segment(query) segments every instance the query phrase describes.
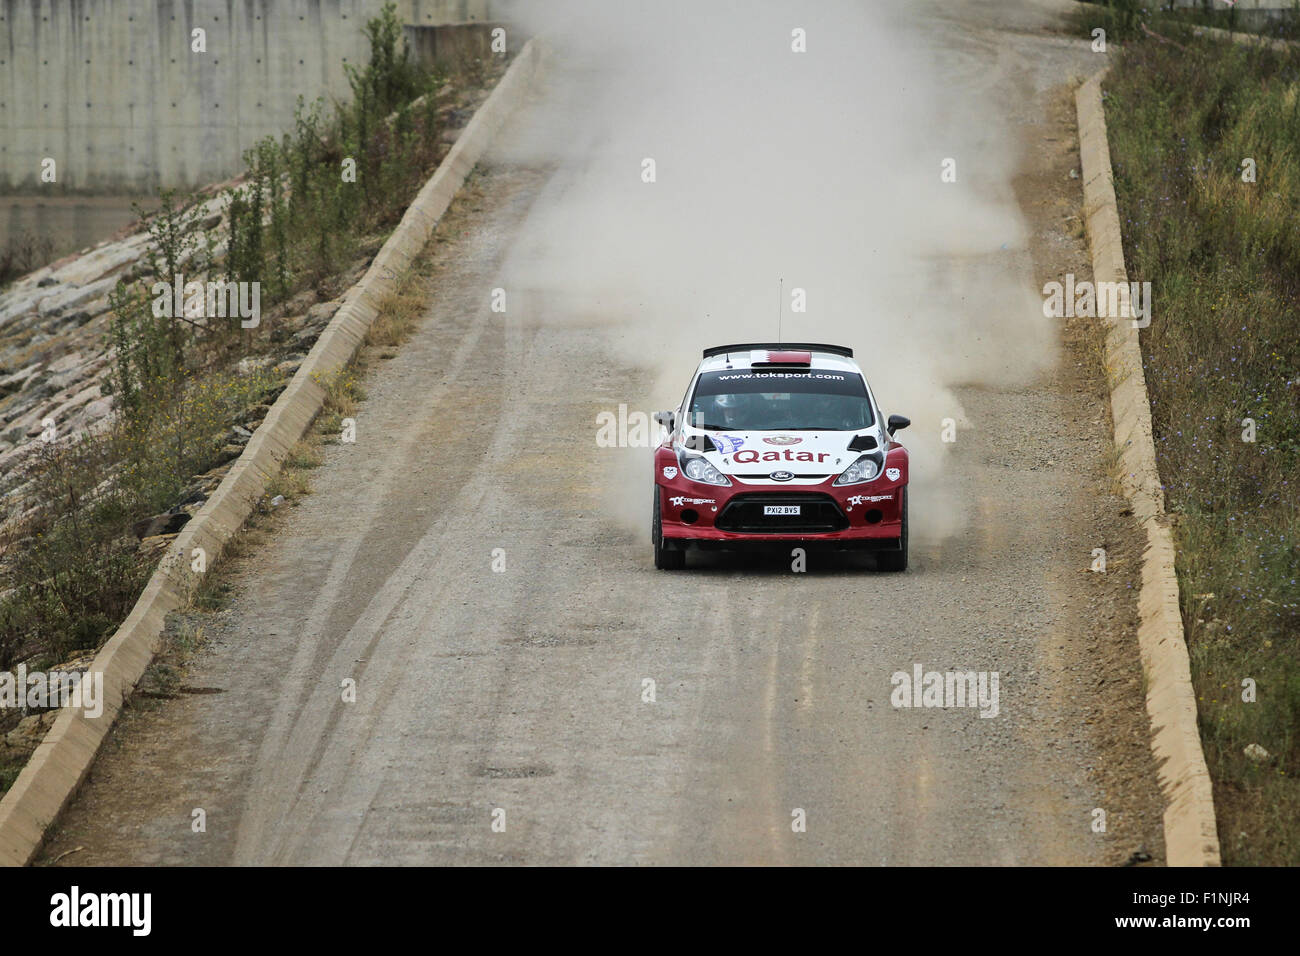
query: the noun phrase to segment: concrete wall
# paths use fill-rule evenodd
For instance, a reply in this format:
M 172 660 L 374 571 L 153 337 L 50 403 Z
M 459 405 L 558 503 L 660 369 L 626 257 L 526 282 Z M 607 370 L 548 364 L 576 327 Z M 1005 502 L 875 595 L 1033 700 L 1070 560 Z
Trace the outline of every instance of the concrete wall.
M 477 21 L 459 24 L 446 24 L 437 26 L 409 25 L 404 28 L 405 38 L 412 55 L 420 62 L 453 71 L 468 58 L 487 58 L 491 56 L 492 34 L 495 27 L 506 29 L 506 50 L 516 54 L 522 45 L 523 37 L 516 31 L 508 28 L 506 24 L 489 21 Z
M 463 23 L 490 19 L 492 5 L 489 0 L 394 0 L 398 9 L 399 16 L 403 16 L 406 23 L 414 25 L 435 25 L 447 23 Z
M 1263 10 L 1277 12 L 1283 12 L 1290 11 L 1294 5 L 1288 0 L 1236 0 L 1235 5 L 1238 11 L 1247 10 Z M 1204 0 L 1173 0 L 1173 6 L 1177 8 L 1194 8 L 1211 10 L 1219 12 L 1227 12 L 1228 6 L 1221 0 L 1214 0 L 1208 3 Z
M 242 152 L 261 137 L 290 130 L 297 97 L 348 96 L 343 63 L 364 63 L 369 50 L 360 28 L 383 7 L 383 0 L 0 0 L 0 192 L 60 192 L 138 193 L 164 186 L 191 187 L 225 179 L 242 169 Z M 407 23 L 430 24 L 488 19 L 490 0 L 399 0 L 398 15 Z M 41 162 L 46 157 L 56 160 L 57 184 L 40 183 Z M 191 52 L 193 29 L 206 30 L 207 53 Z
M 0 249 L 27 234 L 50 241 L 49 252 L 37 266 L 84 248 L 110 235 L 135 220 L 131 196 L 36 196 L 0 197 Z M 139 197 L 147 209 L 157 204 L 148 197 Z
M 1173 0 L 1173 7 L 1178 8 L 1190 8 L 1211 10 L 1220 13 L 1235 11 L 1237 23 L 1241 26 L 1251 29 L 1259 29 L 1271 22 L 1294 14 L 1295 6 L 1292 0 L 1236 0 L 1235 6 L 1230 7 L 1220 0 L 1208 4 L 1203 0 Z

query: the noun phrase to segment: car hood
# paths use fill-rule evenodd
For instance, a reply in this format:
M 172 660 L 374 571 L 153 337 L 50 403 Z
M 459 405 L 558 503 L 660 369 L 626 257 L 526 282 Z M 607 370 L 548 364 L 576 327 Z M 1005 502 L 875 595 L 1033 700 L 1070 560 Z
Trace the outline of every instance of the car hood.
M 746 431 L 705 430 L 685 426 L 682 439 L 692 450 L 700 451 L 722 474 L 765 479 L 770 473 L 784 471 L 796 476 L 819 476 L 814 480 L 821 481 L 826 475 L 839 474 L 864 452 L 848 450 L 848 445 L 859 435 L 871 435 L 882 447 L 881 435 L 875 427 L 856 431 L 806 430 L 778 431 Z M 701 436 L 708 436 L 715 450 L 708 450 Z

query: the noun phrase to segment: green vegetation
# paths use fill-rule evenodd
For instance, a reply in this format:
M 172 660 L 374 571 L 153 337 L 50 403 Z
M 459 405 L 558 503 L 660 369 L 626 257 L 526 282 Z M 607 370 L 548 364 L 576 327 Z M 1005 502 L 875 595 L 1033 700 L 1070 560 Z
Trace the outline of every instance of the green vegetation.
M 47 667 L 83 649 L 97 648 L 125 618 L 154 568 L 158 554 L 137 544 L 138 522 L 202 498 L 203 475 L 232 458 L 232 425 L 254 427 L 283 386 L 285 375 L 270 368 L 286 337 L 267 325 L 244 330 L 238 320 L 155 316 L 152 285 L 182 273 L 186 282 L 205 279 L 260 283 L 262 312 L 311 290 L 313 302 L 342 292 L 341 273 L 378 247 L 449 147 L 439 134 L 465 83 L 466 73 L 445 76 L 408 61 L 392 4 L 365 27 L 372 54 L 365 68 L 346 67 L 353 97 L 348 104 L 299 103 L 293 131 L 279 139 L 267 138 L 246 153 L 247 173 L 228 190 L 229 212 L 218 227 L 198 200 L 165 192 L 147 225 L 157 248 L 150 261 L 133 271 L 113 292 L 110 338 L 115 361 L 108 380 L 118 414 L 101 433 L 37 442 L 25 465 L 24 515 L 0 546 L 8 560 L 0 571 L 0 670 L 27 658 Z M 335 425 L 362 395 L 350 369 L 331 384 L 325 416 Z M 409 316 L 388 320 L 387 340 L 398 342 Z M 495 63 L 484 84 L 494 81 L 504 63 Z M 269 359 L 240 366 L 240 360 L 261 355 Z M 295 463 L 306 467 L 311 457 L 305 450 Z M 466 66 L 481 75 L 481 63 Z
M 1284 52 L 1181 34 L 1176 44 L 1145 36 L 1126 43 L 1105 85 L 1106 115 L 1130 280 L 1153 283 L 1153 324 L 1141 334 L 1160 470 L 1175 523 L 1182 605 L 1206 753 L 1214 783 L 1225 864 L 1297 865 L 1300 861 L 1300 493 L 1300 331 L 1300 234 L 1294 217 L 1300 205 L 1300 51 Z M 1152 31 L 1171 38 L 1179 25 L 1152 21 Z M 1243 681 L 1257 685 L 1257 702 L 1243 702 Z M 1254 743 L 1271 756 L 1253 760 L 1244 753 Z
M 8 240 L 5 246 L 0 249 L 0 290 L 16 279 L 41 266 L 49 260 L 53 252 L 53 242 L 46 237 L 38 237 L 29 232 L 22 232 Z
M 127 615 L 152 571 L 157 556 L 139 553 L 133 527 L 136 520 L 166 511 L 186 495 L 194 476 L 210 468 L 220 452 L 231 421 L 249 406 L 265 399 L 277 380 L 266 372 L 247 376 L 215 374 L 177 390 L 177 401 L 164 412 L 135 420 L 124 416 L 121 425 L 102 434 L 84 436 L 78 441 L 39 441 L 23 467 L 39 504 L 6 546 L 19 554 L 6 571 L 8 593 L 0 601 L 0 671 L 37 652 L 53 664 L 82 649 L 97 647 Z
M 363 237 L 392 228 L 437 163 L 438 133 L 436 92 L 446 78 L 413 65 L 400 46 L 403 31 L 391 5 L 364 30 L 371 43 L 371 60 L 364 69 L 346 68 L 353 95 L 350 105 L 336 107 L 327 119 L 320 101 L 308 107 L 300 99 L 293 132 L 278 141 L 269 137 L 247 152 L 248 181 L 231 192 L 229 250 L 224 268 L 232 281 L 261 281 L 264 299 L 274 303 L 309 285 L 326 280 L 354 256 Z
M 1165 37 L 1186 38 L 1194 26 L 1208 26 L 1234 32 L 1252 32 L 1275 39 L 1300 39 L 1300 0 L 1293 0 L 1291 10 L 1283 9 L 1284 4 L 1278 2 L 1277 16 L 1259 21 L 1248 11 L 1232 6 L 1224 6 L 1213 0 L 1202 0 L 1202 6 L 1172 9 L 1168 3 L 1159 3 L 1152 0 L 1084 0 L 1090 7 L 1076 12 L 1074 18 L 1079 26 L 1106 28 L 1108 39 L 1122 41 L 1148 36 L 1143 26 Z

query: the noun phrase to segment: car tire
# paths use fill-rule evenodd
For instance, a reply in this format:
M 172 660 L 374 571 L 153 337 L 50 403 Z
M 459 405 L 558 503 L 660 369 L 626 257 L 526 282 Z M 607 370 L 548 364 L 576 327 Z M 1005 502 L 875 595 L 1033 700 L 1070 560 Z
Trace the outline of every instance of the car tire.
M 876 553 L 876 567 L 878 571 L 893 572 L 901 572 L 906 570 L 908 565 L 908 499 L 905 487 L 901 493 L 902 503 L 902 512 L 900 530 L 900 549 L 896 551 L 882 551 Z
M 655 567 L 660 570 L 682 570 L 685 565 L 685 552 L 680 550 L 669 550 L 664 547 L 664 540 L 662 536 L 661 505 L 661 494 L 657 485 L 654 490 L 653 518 L 652 523 L 652 537 L 654 548 L 654 559 Z

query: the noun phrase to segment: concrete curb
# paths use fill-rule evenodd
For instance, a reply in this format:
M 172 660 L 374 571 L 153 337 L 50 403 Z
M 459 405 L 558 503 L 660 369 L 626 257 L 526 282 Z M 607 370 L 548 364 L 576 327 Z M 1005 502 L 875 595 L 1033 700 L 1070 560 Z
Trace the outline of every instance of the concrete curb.
M 1129 318 L 1108 320 L 1105 353 L 1115 441 L 1123 468 L 1123 488 L 1147 534 L 1139 599 L 1139 642 L 1147 692 L 1147 707 L 1152 726 L 1152 749 L 1159 765 L 1158 776 L 1166 801 L 1164 825 L 1168 866 L 1219 866 L 1220 856 L 1211 783 L 1199 735 L 1196 704 L 1180 610 L 1174 544 L 1164 508 L 1164 494 L 1156 463 L 1150 411 L 1137 329 Z M 1084 199 L 1083 212 L 1090 244 L 1095 282 L 1121 282 L 1121 315 L 1129 315 L 1129 293 L 1101 94 L 1102 71 L 1081 85 L 1076 94 Z
M 44 839 L 46 828 L 58 817 L 88 772 L 124 701 L 151 662 L 158 647 L 166 614 L 187 604 L 200 578 L 190 568 L 194 549 L 203 549 L 209 570 L 250 513 L 291 448 L 304 435 L 322 406 L 326 394 L 322 382 L 356 355 L 385 295 L 395 289 L 402 273 L 427 243 L 432 231 L 506 118 L 521 102 L 537 72 L 539 52 L 533 40 L 528 42 L 472 119 L 429 181 L 424 185 L 359 282 L 345 295 L 345 300 L 218 488 L 173 542 L 127 619 L 91 662 L 90 671 L 103 673 L 104 697 L 102 716 L 91 719 L 79 708 L 64 708 L 11 788 L 0 801 L 0 865 L 20 866 L 30 863 Z

